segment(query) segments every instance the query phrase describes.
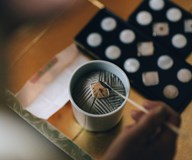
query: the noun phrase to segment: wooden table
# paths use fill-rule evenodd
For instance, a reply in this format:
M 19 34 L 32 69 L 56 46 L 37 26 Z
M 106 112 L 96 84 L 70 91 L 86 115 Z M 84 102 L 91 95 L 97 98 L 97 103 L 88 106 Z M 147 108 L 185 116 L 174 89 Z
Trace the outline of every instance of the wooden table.
M 9 50 L 7 55 L 9 63 L 8 64 L 8 83 L 9 89 L 15 93 L 20 89 L 28 79 L 52 58 L 56 54 L 72 43 L 74 37 L 93 16 L 98 10 L 97 8 L 85 0 L 81 0 L 78 4 L 74 6 L 71 10 L 63 15 L 63 14 L 53 20 L 39 24 L 27 25 L 19 29 L 13 36 L 9 43 Z M 106 133 L 99 133 L 95 134 L 85 131 L 77 124 L 72 115 L 71 106 L 69 102 L 68 104 L 50 118 L 48 121 L 58 128 L 76 143 L 87 151 L 97 159 L 101 158 L 107 147 L 123 127 L 128 124 L 132 123 L 129 112 L 133 109 L 133 106 L 126 107 L 126 109 L 124 117 L 120 124 L 114 129 Z M 132 1 L 126 0 L 100 0 L 108 8 L 125 20 L 134 10 L 141 1 L 142 0 L 136 0 Z M 191 160 L 192 154 L 192 136 L 187 137 L 187 139 L 179 138 L 177 148 L 177 152 L 175 160 Z M 190 103 L 184 112 L 181 114 L 182 118 L 182 125 L 181 129 L 189 135 L 191 135 L 192 127 L 191 123 L 192 119 L 192 103 Z M 187 10 L 192 12 L 192 0 L 175 0 L 175 2 L 183 7 Z M 132 88 L 130 98 L 131 98 L 141 104 L 145 99 Z M 186 60 L 191 63 L 192 61 L 192 57 L 190 57 Z M 66 124 L 66 119 L 68 123 Z

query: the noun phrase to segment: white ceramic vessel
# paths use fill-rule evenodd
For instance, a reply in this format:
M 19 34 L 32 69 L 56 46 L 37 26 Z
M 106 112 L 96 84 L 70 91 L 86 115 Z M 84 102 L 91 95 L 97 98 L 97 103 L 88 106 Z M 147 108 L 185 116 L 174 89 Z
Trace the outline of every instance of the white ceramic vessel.
M 69 90 L 70 98 L 74 115 L 79 124 L 89 131 L 96 131 L 94 132 L 104 131 L 108 130 L 112 128 L 116 125 L 118 124 L 122 117 L 122 112 L 124 107 L 126 103 L 126 101 L 122 101 L 124 102 L 115 110 L 109 113 L 103 114 L 92 114 L 85 111 L 81 109 L 74 100 L 72 91 L 74 90 L 74 87 L 78 82 L 81 77 L 87 75 L 85 74 L 96 70 L 103 70 L 111 73 L 118 77 L 122 82 L 124 86 L 125 90 L 125 96 L 128 97 L 129 95 L 130 88 L 130 84 L 128 79 L 124 71 L 114 64 L 106 61 L 99 60 L 95 60 L 90 62 L 89 62 L 81 66 L 73 73 L 70 81 Z

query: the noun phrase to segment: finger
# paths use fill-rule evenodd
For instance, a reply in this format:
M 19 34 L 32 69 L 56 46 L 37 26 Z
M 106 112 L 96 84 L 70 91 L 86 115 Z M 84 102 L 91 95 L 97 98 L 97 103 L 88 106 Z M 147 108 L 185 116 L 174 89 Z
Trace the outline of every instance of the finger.
M 170 123 L 175 125 L 179 127 L 181 122 L 179 114 L 174 111 L 171 107 L 166 104 L 162 102 L 156 101 L 147 101 L 144 103 L 144 107 L 148 110 L 150 111 L 151 110 L 159 106 L 163 107 L 166 111 L 168 115 L 168 117 L 167 121 Z
M 159 106 L 159 103 L 162 103 L 158 101 L 152 101 L 148 100 L 144 102 L 143 105 L 147 110 L 150 110 Z
M 161 133 L 158 135 L 157 139 L 158 139 L 156 143 L 158 144 L 159 143 L 163 145 L 168 145 L 166 144 L 174 145 L 178 136 L 177 134 L 167 127 L 165 126 L 163 126 L 162 129 Z
M 156 108 L 154 107 L 162 106 L 165 110 L 167 112 L 167 116 L 168 115 L 165 123 L 169 122 L 170 123 L 178 127 L 180 126 L 180 118 L 178 114 L 173 110 L 172 111 L 171 107 L 166 104 L 162 102 L 152 101 L 146 101 L 144 105 L 146 109 L 150 110 Z M 174 145 L 175 143 L 175 139 L 176 141 L 177 136 L 173 131 L 168 128 L 169 127 L 164 126 L 162 130 L 161 134 L 159 134 L 157 138 L 158 138 L 157 143 L 163 144 L 167 144 L 169 141 L 169 143 Z
M 164 127 L 164 128 L 159 139 L 159 141 L 161 141 L 163 143 L 169 143 L 167 142 L 171 143 L 175 143 L 176 139 L 178 135 L 176 134 L 174 133 L 176 132 L 174 132 L 168 128 L 166 127 Z
M 147 137 L 145 136 L 150 136 L 155 133 L 158 128 L 162 126 L 164 122 L 167 117 L 167 115 L 165 109 L 162 107 L 157 107 L 153 109 L 149 112 L 150 113 L 144 115 L 137 123 L 138 124 L 134 127 L 134 131 L 137 137 L 142 136 Z
M 136 110 L 132 110 L 131 112 L 131 116 L 133 119 L 134 120 L 137 122 L 145 115 L 145 113 L 141 111 Z
M 174 155 L 176 148 L 176 141 L 177 135 L 175 134 L 170 130 L 166 127 L 164 126 L 159 134 L 156 135 L 155 139 L 152 144 L 151 147 L 156 148 L 165 148 L 166 150 L 166 148 L 170 151 L 168 152 L 170 155 Z

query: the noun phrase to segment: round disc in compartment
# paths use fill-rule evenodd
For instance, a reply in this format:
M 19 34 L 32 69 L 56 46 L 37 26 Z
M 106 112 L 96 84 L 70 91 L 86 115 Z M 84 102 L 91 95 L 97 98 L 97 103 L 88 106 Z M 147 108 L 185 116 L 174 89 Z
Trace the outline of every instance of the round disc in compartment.
M 182 13 L 180 9 L 176 8 L 171 8 L 167 10 L 166 15 L 167 19 L 172 22 L 176 22 L 180 20 L 182 17 Z
M 187 38 L 182 34 L 177 34 L 173 36 L 172 39 L 172 45 L 176 48 L 180 48 L 178 49 L 184 48 L 187 44 Z
M 116 28 L 117 24 L 116 20 L 112 17 L 108 17 L 104 18 L 101 22 L 101 28 L 105 31 L 110 32 L 108 31 L 112 31 Z
M 152 21 L 153 18 L 152 17 L 151 13 L 150 13 L 147 11 L 140 11 L 137 15 L 136 17 L 136 21 L 141 25 L 145 26 L 149 25 Z
M 170 99 L 174 99 L 178 97 L 179 93 L 179 91 L 177 87 L 173 85 L 170 84 L 170 85 L 165 86 L 164 90 L 163 88 L 163 93 L 166 98 Z
M 174 62 L 172 58 L 170 56 L 166 55 L 163 55 L 159 57 L 157 63 L 158 67 L 164 70 L 168 70 L 169 69 L 173 66 Z
M 87 44 L 92 47 L 99 47 L 97 46 L 101 45 L 102 41 L 102 36 L 98 33 L 94 32 L 96 33 L 92 33 L 88 35 L 87 40 Z
M 177 77 L 179 81 L 183 83 L 187 83 L 191 81 L 192 77 L 192 74 L 190 70 L 186 68 L 183 68 L 179 70 L 177 74 Z
M 129 73 L 134 73 L 138 71 L 140 67 L 140 63 L 137 59 L 133 58 L 131 58 L 127 59 L 124 63 L 124 69 Z
M 135 39 L 136 38 L 135 34 L 132 30 L 126 29 L 124 30 L 123 30 L 120 32 L 120 36 L 119 37 L 121 42 L 127 44 L 128 44 L 132 43 Z
M 164 8 L 165 4 L 164 0 L 150 0 L 149 3 L 150 8 L 156 11 L 162 10 Z
M 108 59 L 113 60 L 114 60 L 118 59 L 121 55 L 121 50 L 118 46 L 112 45 L 108 47 L 107 47 L 105 51 L 105 55 Z

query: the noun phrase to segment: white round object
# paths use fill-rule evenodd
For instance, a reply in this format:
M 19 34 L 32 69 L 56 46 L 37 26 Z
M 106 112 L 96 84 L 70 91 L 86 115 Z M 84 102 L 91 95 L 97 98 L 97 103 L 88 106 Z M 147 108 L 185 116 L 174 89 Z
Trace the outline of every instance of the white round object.
M 132 73 L 134 73 L 138 71 L 140 67 L 140 64 L 138 60 L 134 58 L 131 58 L 127 59 L 124 63 L 124 68 L 127 72 Z
M 105 54 L 107 58 L 111 60 L 115 60 L 119 58 L 121 56 L 121 52 L 120 48 L 114 45 L 109 46 L 105 51 Z
M 164 0 L 150 0 L 149 3 L 150 8 L 156 11 L 162 10 L 163 9 L 165 4 Z
M 179 91 L 177 87 L 173 85 L 168 85 L 164 88 L 163 92 L 164 96 L 169 99 L 174 99 L 179 95 Z
M 177 77 L 179 81 L 185 83 L 190 82 L 192 78 L 192 74 L 190 70 L 185 68 L 181 69 L 180 69 L 177 74 Z
M 117 24 L 116 20 L 114 18 L 110 17 L 108 17 L 104 18 L 101 22 L 101 28 L 105 31 L 109 31 L 107 32 L 112 31 L 116 28 Z
M 166 15 L 168 20 L 172 21 L 170 22 L 175 22 L 179 21 L 182 17 L 182 11 L 181 13 L 180 9 L 176 8 L 170 8 L 169 10 L 168 8 Z
M 149 12 L 145 11 L 142 11 L 138 13 L 136 17 L 136 21 L 141 25 L 145 25 L 143 26 L 149 25 L 152 21 L 152 16 Z
M 121 30 L 120 37 L 120 41 L 123 43 L 127 44 L 131 43 L 135 40 L 136 36 L 135 38 L 135 34 L 132 30 L 126 29 L 122 31 Z
M 174 62 L 172 58 L 170 56 L 166 55 L 163 55 L 159 57 L 158 60 L 157 65 L 158 63 L 158 67 L 164 70 L 168 70 L 169 69 L 173 66 Z
M 184 48 L 187 44 L 187 38 L 182 34 L 177 34 L 173 36 L 172 39 L 172 45 L 177 48 Z
M 92 47 L 98 47 L 102 42 L 102 36 L 98 33 L 92 33 L 88 35 L 87 40 L 87 44 Z

